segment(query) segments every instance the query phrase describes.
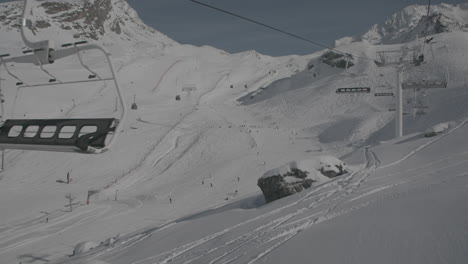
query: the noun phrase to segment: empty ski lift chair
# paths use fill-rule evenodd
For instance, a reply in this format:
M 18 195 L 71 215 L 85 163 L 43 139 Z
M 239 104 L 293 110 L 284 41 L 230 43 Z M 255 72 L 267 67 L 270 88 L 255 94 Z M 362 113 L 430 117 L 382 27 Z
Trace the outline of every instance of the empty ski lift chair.
M 23 19 L 20 32 L 24 43 L 30 50 L 24 52 L 23 56 L 12 57 L 8 54 L 0 55 L 0 70 L 2 66 L 9 76 L 16 80 L 16 84 L 22 88 L 33 87 L 42 87 L 61 84 L 112 81 L 116 88 L 121 107 L 120 118 L 103 118 L 59 119 L 4 119 L 4 110 L 2 113 L 0 131 L 0 150 L 12 149 L 88 153 L 102 153 L 110 149 L 116 140 L 126 115 L 126 107 L 110 57 L 109 53 L 100 46 L 83 41 L 61 45 L 61 49 L 57 49 L 51 40 L 32 42 L 27 39 L 24 30 L 31 22 L 25 18 L 29 11 L 28 0 L 24 0 Z M 87 78 L 83 80 L 66 82 L 59 79 L 46 70 L 43 66 L 66 57 L 77 56 L 81 66 L 89 72 Z M 34 84 L 21 79 L 10 70 L 7 63 L 22 63 L 37 67 L 49 78 L 49 82 Z M 103 53 L 110 71 L 110 77 L 101 77 L 82 61 L 80 52 L 87 50 L 96 50 Z M 0 101 L 1 107 L 3 111 L 3 102 Z
M 421 67 L 411 69 L 407 69 L 403 72 L 402 89 L 426 89 L 443 88 L 447 88 L 449 80 L 449 75 L 447 67 L 441 66 L 419 66 Z
M 412 89 L 416 91 L 423 89 L 423 90 L 428 89 L 447 88 L 449 80 L 449 73 L 447 67 L 439 66 L 426 66 L 415 69 L 408 70 L 403 72 L 403 80 L 401 84 L 402 89 Z M 414 116 L 421 115 L 426 115 L 429 107 L 421 102 L 418 102 L 413 108 L 413 112 Z

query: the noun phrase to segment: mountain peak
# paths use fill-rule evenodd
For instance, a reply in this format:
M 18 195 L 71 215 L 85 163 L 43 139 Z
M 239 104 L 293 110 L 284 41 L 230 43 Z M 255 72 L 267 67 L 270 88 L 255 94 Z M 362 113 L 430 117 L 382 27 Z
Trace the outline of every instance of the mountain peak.
M 136 12 L 123 0 L 56 0 L 52 1 L 30 1 L 33 6 L 30 15 L 30 19 L 34 22 L 30 32 L 37 38 L 39 35 L 41 39 L 50 38 L 55 40 L 59 36 L 59 41 L 67 42 L 79 40 L 88 40 L 113 43 L 114 41 L 135 43 L 142 42 L 162 48 L 162 47 L 176 44 L 171 39 L 143 23 Z M 21 17 L 22 9 L 22 2 L 10 2 L 8 3 L 0 4 L 0 25 L 5 26 L 7 31 L 16 31 L 19 27 L 19 21 Z
M 394 14 L 382 24 L 375 24 L 370 30 L 363 34 L 355 36 L 351 38 L 344 38 L 336 41 L 337 45 L 351 41 L 366 41 L 373 44 L 394 44 L 403 43 L 415 40 L 421 36 L 437 34 L 445 32 L 462 31 L 468 31 L 468 4 L 460 4 L 454 5 L 448 4 L 432 5 L 429 16 L 427 16 L 427 5 L 411 5 Z M 427 33 L 426 31 L 427 24 Z

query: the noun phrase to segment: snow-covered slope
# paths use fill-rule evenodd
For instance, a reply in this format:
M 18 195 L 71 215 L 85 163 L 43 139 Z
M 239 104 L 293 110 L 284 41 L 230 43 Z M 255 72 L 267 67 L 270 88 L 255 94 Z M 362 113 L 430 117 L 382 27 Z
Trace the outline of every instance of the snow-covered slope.
M 468 197 L 467 146 L 464 139 L 468 129 L 467 125 L 461 125 L 444 136 L 433 139 L 420 138 L 411 140 L 396 141 L 377 147 L 356 152 L 354 159 L 365 164 L 353 173 L 324 184 L 312 190 L 262 206 L 257 202 L 258 196 L 246 197 L 226 206 L 181 219 L 157 228 L 147 229 L 119 239 L 112 245 L 102 246 L 92 253 L 83 255 L 76 259 L 66 259 L 68 263 L 93 263 L 98 260 L 112 264 L 143 263 L 307 263 L 313 262 L 330 263 L 400 263 L 404 262 L 421 263 L 464 263 L 466 259 L 468 219 L 464 202 Z M 393 161 L 392 155 L 398 159 Z
M 6 150 L 5 169 L 0 178 L 0 262 L 113 263 L 227 263 L 283 263 L 292 258 L 296 263 L 309 263 L 311 258 L 327 263 L 343 263 L 347 257 L 357 264 L 363 255 L 366 263 L 385 262 L 376 260 L 372 246 L 401 250 L 403 231 L 391 241 L 382 241 L 389 234 L 380 230 L 376 222 L 398 229 L 394 217 L 384 221 L 379 217 L 422 197 L 436 202 L 447 196 L 453 201 L 466 195 L 464 174 L 466 145 L 458 143 L 467 132 L 463 122 L 468 115 L 466 84 L 467 35 L 461 31 L 436 34 L 432 48 L 426 50 L 427 67 L 437 65 L 447 66 L 451 77 L 448 88 L 417 94 L 417 99 L 428 105 L 427 115 L 405 115 L 405 138 L 392 141 L 393 129 L 392 97 L 375 97 L 373 92 L 393 92 L 395 73 L 392 69 L 378 68 L 373 61 L 376 51 L 419 46 L 419 42 L 391 45 L 374 46 L 368 42 L 355 42 L 341 46 L 340 50 L 354 55 L 354 66 L 346 70 L 323 63 L 322 52 L 305 56 L 269 57 L 250 51 L 231 55 L 215 48 L 180 45 L 144 25 L 124 1 L 114 1 L 96 15 L 105 14 L 106 19 L 97 24 L 84 24 L 85 16 L 71 23 L 60 22 L 60 15 L 79 10 L 78 4 L 92 5 L 100 2 L 106 7 L 109 1 L 56 1 L 75 11 L 60 11 L 47 20 L 47 8 L 39 7 L 33 12 L 37 20 L 50 21 L 51 26 L 37 31 L 32 37 L 55 36 L 65 43 L 76 34 L 107 46 L 117 60 L 118 75 L 127 101 L 132 103 L 135 96 L 138 109 L 130 111 L 118 143 L 112 150 L 101 155 L 86 155 Z M 1 70 L 2 88 L 6 101 L 5 114 L 17 117 L 32 116 L 76 117 L 113 114 L 115 96 L 109 84 L 94 86 L 16 90 L 15 82 Z M 352 172 L 308 191 L 265 205 L 256 182 L 264 173 L 295 161 L 312 160 L 324 155 L 332 155 L 345 160 Z M 458 224 L 463 235 L 466 215 L 455 207 L 443 211 L 442 204 L 434 203 L 433 215 L 440 219 L 444 213 L 458 218 L 445 218 L 436 226 Z M 14 28 L 1 26 L 0 50 L 20 51 L 20 37 Z M 446 233 L 440 228 L 441 243 L 460 242 L 451 252 L 455 263 L 466 251 L 466 240 L 451 229 Z M 68 60 L 46 66 L 51 73 L 66 77 L 84 74 L 74 62 Z M 449 131 L 435 138 L 424 138 L 418 134 L 437 124 L 451 121 Z M 14 64 L 14 72 L 32 82 L 45 78 L 35 70 Z M 335 89 L 343 87 L 371 87 L 370 94 L 337 94 Z M 366 248 L 339 246 L 344 254 L 334 254 L 320 247 L 334 248 L 336 239 Z M 102 242 L 100 247 L 69 258 L 77 244 L 94 246 Z M 426 252 L 428 243 L 415 237 L 413 251 Z M 423 263 L 419 255 L 412 259 L 410 253 L 401 253 L 401 262 Z M 70 193 L 78 204 L 69 213 L 65 196 Z M 302 246 L 315 243 L 318 250 L 307 256 Z M 12 8 L 7 14 L 14 14 L 18 3 L 1 4 L 2 10 Z M 98 59 L 86 54 L 86 61 L 101 70 Z M 99 29 L 101 24 L 105 33 L 90 37 L 91 28 Z M 417 103 L 410 101 L 404 105 L 411 114 Z M 97 191 L 86 206 L 86 196 L 90 190 Z M 413 236 L 430 231 L 425 224 Z M 71 184 L 63 184 L 68 171 L 72 176 Z M 121 34 L 111 27 L 121 20 Z M 352 217 L 352 227 L 341 216 Z M 449 251 L 440 249 L 437 253 L 445 257 Z M 412 207 L 404 207 L 404 213 L 412 214 Z M 409 90 L 404 97 L 415 98 Z M 361 244 L 349 241 L 357 237 Z M 129 40 L 123 32 L 134 35 Z M 72 25 L 79 22 L 81 27 L 77 29 Z M 370 226 L 368 231 L 355 234 Z
M 367 41 L 373 44 L 397 44 L 415 40 L 419 37 L 447 32 L 468 31 L 468 3 L 454 5 L 446 4 L 432 5 L 428 20 L 427 15 L 427 5 L 411 5 L 396 13 L 382 24 L 375 24 L 370 30 L 363 34 L 355 36 L 351 38 L 344 38 L 337 41 L 337 45 L 351 41 Z

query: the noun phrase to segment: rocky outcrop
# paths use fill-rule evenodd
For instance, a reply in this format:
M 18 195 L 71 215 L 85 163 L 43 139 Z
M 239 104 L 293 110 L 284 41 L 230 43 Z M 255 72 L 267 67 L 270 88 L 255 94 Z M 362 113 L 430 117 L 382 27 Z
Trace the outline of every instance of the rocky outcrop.
M 291 162 L 281 167 L 266 172 L 257 182 L 257 184 L 262 191 L 265 199 L 267 203 L 302 191 L 311 187 L 316 183 L 320 183 L 328 181 L 332 178 L 348 173 L 346 166 L 342 161 L 331 156 L 319 156 L 309 160 L 297 161 Z
M 427 5 L 411 5 L 398 12 L 393 15 L 382 24 L 376 24 L 366 33 L 352 37 L 353 41 L 366 41 L 373 44 L 392 44 L 403 43 L 415 40 L 423 36 L 437 34 L 445 32 L 464 31 L 468 31 L 468 24 L 466 19 L 468 11 L 468 3 L 454 5 L 448 4 L 432 5 L 429 16 L 427 16 Z M 350 42 L 344 38 L 335 43 L 346 42 Z
M 111 19 L 110 13 L 112 12 L 112 5 L 111 0 L 96 0 L 92 1 L 86 0 L 81 7 L 72 5 L 68 3 L 52 2 L 46 2 L 41 4 L 41 7 L 45 9 L 45 13 L 50 15 L 52 19 L 62 23 L 69 22 L 67 23 L 72 23 L 73 28 L 80 29 L 82 34 L 75 33 L 74 38 L 88 38 L 96 40 L 106 32 L 105 27 L 105 22 L 109 19 Z M 114 27 L 120 22 L 114 19 L 111 23 Z
M 258 180 L 257 184 L 262 191 L 264 196 L 267 203 L 302 191 L 306 189 L 311 187 L 314 180 L 307 177 L 308 172 L 297 169 L 293 169 L 292 171 L 287 173 L 283 175 L 275 175 L 268 177 L 263 177 Z
M 177 43 L 143 23 L 136 12 L 130 6 L 127 1 L 113 0 L 81 0 L 71 1 L 52 0 L 48 1 L 30 1 L 31 11 L 27 17 L 33 22 L 30 28 L 31 33 L 36 36 L 31 39 L 54 36 L 55 43 L 66 43 L 78 40 L 89 40 L 97 42 L 113 43 L 118 42 L 129 42 L 136 45 L 136 43 L 152 47 L 158 47 L 162 48 L 168 46 L 176 45 Z M 16 31 L 19 26 L 18 22 L 21 18 L 23 2 L 14 2 L 0 3 L 0 25 L 3 31 Z
M 340 68 L 345 69 L 346 67 L 350 68 L 355 64 L 351 61 L 353 60 L 352 56 L 348 57 L 347 57 L 343 54 L 337 53 L 332 51 L 328 51 L 328 52 L 321 56 L 321 61 L 326 64 L 332 67 Z
M 329 166 L 325 166 L 320 169 L 320 173 L 329 178 L 334 178 L 342 175 L 348 173 L 348 172 L 345 168 L 344 170 L 344 165 L 340 164 L 335 164 L 337 165 Z

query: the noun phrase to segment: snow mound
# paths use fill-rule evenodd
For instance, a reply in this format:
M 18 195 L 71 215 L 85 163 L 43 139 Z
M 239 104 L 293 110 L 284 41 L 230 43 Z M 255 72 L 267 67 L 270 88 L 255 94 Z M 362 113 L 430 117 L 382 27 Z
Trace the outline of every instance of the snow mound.
M 73 252 L 73 256 L 87 252 L 99 246 L 99 243 L 98 243 L 91 241 L 85 241 L 77 244 L 74 248 Z
M 277 175 L 285 175 L 294 170 L 299 169 L 297 170 L 308 172 L 307 178 L 311 179 L 318 182 L 323 182 L 328 180 L 328 177 L 325 177 L 320 171 L 333 171 L 339 174 L 340 170 L 340 166 L 344 171 L 347 168 L 345 163 L 335 157 L 327 155 L 322 155 L 313 158 L 299 161 L 292 161 L 280 167 L 268 171 L 260 178 L 266 178 Z
M 425 131 L 424 134 L 425 137 L 430 137 L 443 133 L 453 126 L 449 123 L 447 122 L 445 123 L 441 123 L 437 124 L 430 128 Z
M 332 156 L 319 156 L 315 158 L 301 161 L 293 161 L 279 168 L 271 170 L 266 173 L 258 180 L 257 184 L 262 191 L 266 202 L 268 203 L 300 192 L 313 186 L 327 181 L 331 178 L 347 173 L 344 163 Z

